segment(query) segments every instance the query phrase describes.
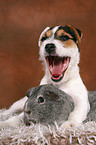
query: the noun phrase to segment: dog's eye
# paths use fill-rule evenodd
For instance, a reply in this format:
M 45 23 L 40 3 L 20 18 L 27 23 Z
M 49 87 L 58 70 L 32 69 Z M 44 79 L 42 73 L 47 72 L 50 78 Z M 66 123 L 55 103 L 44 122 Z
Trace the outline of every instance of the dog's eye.
M 60 37 L 59 35 L 59 40 L 64 41 L 66 41 L 70 38 L 66 35 L 61 35 Z
M 48 37 L 46 36 L 44 37 L 42 37 L 41 40 L 42 42 L 46 40 Z

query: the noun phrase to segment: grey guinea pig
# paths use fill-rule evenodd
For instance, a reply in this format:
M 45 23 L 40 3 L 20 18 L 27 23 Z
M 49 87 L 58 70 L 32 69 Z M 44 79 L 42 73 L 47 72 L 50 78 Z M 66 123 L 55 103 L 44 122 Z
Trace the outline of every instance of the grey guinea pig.
M 58 124 L 58 125 L 62 124 L 64 121 L 68 120 L 69 113 L 73 111 L 74 107 L 74 102 L 73 104 L 72 98 L 62 91 L 51 85 L 44 85 L 36 87 L 35 87 L 29 90 L 26 95 L 27 95 L 28 99 L 25 104 L 24 111 L 24 121 L 26 125 L 30 125 L 32 123 L 40 123 L 45 125 L 46 124 L 54 124 L 55 120 Z
M 48 124 L 54 124 L 55 120 L 59 126 L 60 125 L 65 121 L 69 119 L 68 118 L 69 114 L 73 111 L 74 107 L 74 104 L 72 98 L 68 95 L 62 91 L 55 87 L 51 85 L 43 85 L 41 86 L 35 87 L 30 89 L 27 93 L 26 96 L 27 94 L 28 99 L 25 104 L 24 111 L 24 121 L 26 125 L 30 125 L 32 123 L 39 123 L 47 125 Z M 88 121 L 96 121 L 96 91 L 93 91 L 89 92 L 89 99 L 90 107 L 90 111 L 87 116 L 86 121 L 85 119 L 84 123 Z

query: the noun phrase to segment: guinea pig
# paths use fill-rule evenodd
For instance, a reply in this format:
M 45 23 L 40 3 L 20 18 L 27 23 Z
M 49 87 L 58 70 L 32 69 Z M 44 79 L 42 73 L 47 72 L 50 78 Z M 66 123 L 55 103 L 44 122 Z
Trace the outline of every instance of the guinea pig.
M 51 85 L 43 85 L 41 86 L 35 87 L 29 90 L 26 95 L 27 95 L 28 99 L 25 104 L 24 111 L 24 121 L 26 125 L 29 125 L 33 123 L 39 123 L 47 125 L 48 124 L 50 125 L 55 123 L 55 120 L 60 126 L 64 121 L 68 120 L 69 113 L 71 113 L 72 112 L 74 108 L 74 104 L 72 98 L 62 91 Z
M 32 88 L 28 91 L 26 95 L 27 95 L 28 99 L 25 104 L 24 109 L 24 121 L 26 125 L 30 125 L 33 123 L 39 123 L 47 125 L 48 124 L 50 125 L 55 123 L 56 121 L 58 125 L 60 125 L 65 122 L 64 121 L 68 120 L 68 118 L 69 114 L 73 111 L 74 107 L 74 104 L 72 98 L 68 95 L 54 86 L 52 85 L 43 85 L 36 87 Z M 90 110 L 86 118 L 87 119 L 82 122 L 85 123 L 88 121 L 96 121 L 96 91 L 91 91 L 90 90 L 89 95 Z

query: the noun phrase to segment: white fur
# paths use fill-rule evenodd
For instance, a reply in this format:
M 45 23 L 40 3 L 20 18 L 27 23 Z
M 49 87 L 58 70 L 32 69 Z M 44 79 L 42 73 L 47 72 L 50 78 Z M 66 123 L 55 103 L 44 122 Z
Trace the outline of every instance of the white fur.
M 42 32 L 39 38 L 38 45 L 40 48 L 40 40 L 42 36 L 50 27 L 46 27 Z
M 15 102 L 8 110 L 4 110 L 4 111 L 0 113 L 0 120 L 1 120 L 3 121 L 0 121 L 0 128 L 7 127 L 15 127 L 19 125 L 22 120 L 23 118 L 24 120 L 24 115 L 23 108 L 24 110 L 24 105 L 27 99 L 27 96 L 23 97 L 25 98 L 20 99 L 20 100 Z M 3 116 L 9 116 L 8 119 L 4 120 L 3 120 Z
M 78 65 L 80 57 L 80 55 L 78 51 L 77 45 L 74 45 L 75 47 L 66 48 L 63 43 L 58 40 L 55 40 L 54 38 L 54 34 L 56 30 L 57 30 L 59 26 L 57 26 L 52 30 L 53 32 L 53 36 L 43 42 L 41 46 L 40 45 L 40 40 L 42 36 L 49 28 L 50 27 L 45 28 L 45 30 L 41 33 L 38 44 L 40 48 L 40 58 L 43 62 L 45 67 L 45 75 L 41 81 L 40 85 L 47 84 L 52 84 L 63 91 L 70 95 L 73 98 L 75 106 L 74 110 L 70 115 L 68 119 L 61 127 L 62 128 L 66 127 L 67 128 L 71 126 L 76 126 L 81 123 L 82 123 L 83 120 L 85 120 L 87 114 L 90 108 L 88 100 L 88 95 L 86 87 L 85 87 L 79 74 L 79 69 Z M 60 82 L 56 83 L 51 80 L 50 71 L 49 73 L 48 65 L 46 62 L 45 58 L 46 54 L 45 49 L 45 45 L 48 43 L 54 43 L 56 46 L 56 53 L 59 56 L 64 57 L 62 56 L 67 56 L 71 57 L 71 62 L 70 60 L 69 66 L 65 73 L 63 78 Z M 27 99 L 27 97 L 24 97 L 24 99 L 22 99 L 14 103 L 9 109 L 5 111 L 5 115 L 9 113 L 15 113 L 19 111 L 20 113 L 20 114 L 12 118 L 7 119 L 9 120 L 1 121 L 0 123 L 0 127 L 9 126 L 15 127 L 15 126 L 19 124 L 22 118 L 24 117 L 22 113 L 23 111 L 24 104 Z

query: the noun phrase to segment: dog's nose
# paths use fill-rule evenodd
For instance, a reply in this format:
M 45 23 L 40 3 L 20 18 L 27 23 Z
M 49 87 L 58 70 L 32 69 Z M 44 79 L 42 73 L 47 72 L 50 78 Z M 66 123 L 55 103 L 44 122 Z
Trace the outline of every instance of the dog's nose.
M 56 46 L 52 43 L 47 43 L 49 44 L 46 44 L 45 48 L 46 52 L 50 54 L 54 52 L 55 52 L 55 50 Z

